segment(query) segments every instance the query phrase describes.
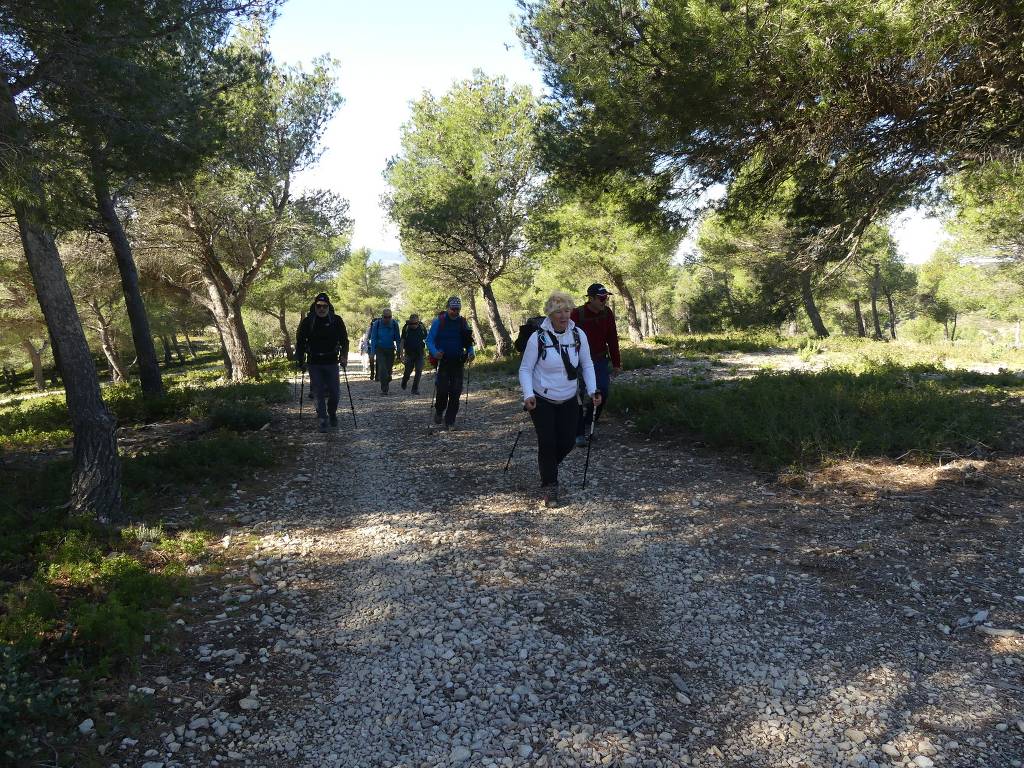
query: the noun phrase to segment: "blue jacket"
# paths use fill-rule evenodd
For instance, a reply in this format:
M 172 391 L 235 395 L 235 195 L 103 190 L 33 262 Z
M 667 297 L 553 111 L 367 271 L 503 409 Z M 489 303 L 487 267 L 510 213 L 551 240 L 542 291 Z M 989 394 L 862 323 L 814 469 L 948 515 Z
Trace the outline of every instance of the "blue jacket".
M 390 323 L 385 323 L 383 319 L 379 319 L 372 324 L 368 347 L 372 353 L 379 349 L 392 349 L 397 352 L 399 348 L 400 332 L 398 324 L 396 320 L 392 319 Z
M 473 355 L 472 334 L 464 317 L 459 317 L 453 321 L 446 313 L 442 313 L 433 319 L 427 338 L 427 345 L 431 355 L 437 358 L 439 350 L 443 352 L 446 359 L 462 359 L 463 355 Z M 442 328 L 442 318 L 444 322 Z

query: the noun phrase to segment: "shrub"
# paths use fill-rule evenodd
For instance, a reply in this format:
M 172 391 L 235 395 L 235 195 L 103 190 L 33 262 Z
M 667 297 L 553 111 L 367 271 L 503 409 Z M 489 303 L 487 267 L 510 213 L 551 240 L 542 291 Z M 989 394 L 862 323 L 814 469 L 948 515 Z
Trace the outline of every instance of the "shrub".
M 44 571 L 44 578 L 51 584 L 59 583 L 75 587 L 83 587 L 91 585 L 100 575 L 99 566 L 102 556 L 98 543 L 89 535 L 77 530 L 70 530 L 51 553 Z
M 650 351 L 642 348 L 631 347 L 621 348 L 621 360 L 623 370 L 629 370 L 651 368 L 660 364 L 664 358 L 655 352 Z
M 51 589 L 39 581 L 32 579 L 18 584 L 4 597 L 3 604 L 4 613 L 0 618 L 0 644 L 12 645 L 24 649 L 36 647 L 41 641 L 42 637 L 56 628 L 60 607 L 59 601 Z
M 1020 416 L 1021 409 L 1004 391 L 983 378 L 974 379 L 980 388 L 967 391 L 958 388 L 964 380 L 926 379 L 919 370 L 881 368 L 859 374 L 847 371 L 759 373 L 751 379 L 698 386 L 686 380 L 644 386 L 619 384 L 608 408 L 632 417 L 639 428 L 647 430 L 684 430 L 696 435 L 713 447 L 747 449 L 761 462 L 774 466 L 858 455 L 898 456 L 913 450 L 929 453 L 970 450 L 979 444 L 998 445 L 1008 427 Z
M 65 681 L 50 682 L 42 678 L 30 668 L 30 658 L 16 648 L 0 645 L 0 756 L 6 759 L 0 761 L 10 765 L 26 765 L 35 764 L 30 757 L 36 753 L 34 739 L 39 731 L 56 719 L 69 718 L 75 690 Z
M 734 331 L 719 333 L 678 335 L 672 336 L 655 336 L 654 342 L 684 355 L 702 355 L 732 352 L 747 352 L 768 351 L 781 348 L 791 349 L 796 347 L 795 339 L 784 339 L 775 329 L 763 329 L 759 330 Z
M 271 414 L 269 410 L 257 402 L 249 401 L 235 401 L 225 400 L 216 403 L 209 409 L 209 417 L 211 425 L 215 428 L 230 429 L 236 431 L 246 431 L 259 429 L 271 420 Z
M 158 550 L 187 562 L 193 562 L 202 558 L 206 553 L 207 544 L 209 537 L 206 532 L 186 530 L 180 532 L 176 537 L 166 536 L 161 539 L 157 547 Z

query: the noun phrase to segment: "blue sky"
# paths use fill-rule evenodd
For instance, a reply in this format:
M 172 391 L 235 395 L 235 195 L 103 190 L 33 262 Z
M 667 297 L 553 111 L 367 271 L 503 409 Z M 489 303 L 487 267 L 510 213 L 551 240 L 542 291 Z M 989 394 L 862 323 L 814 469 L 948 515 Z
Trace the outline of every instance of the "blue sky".
M 542 90 L 541 76 L 524 54 L 513 29 L 514 0 L 372 0 L 332 2 L 328 0 L 288 0 L 271 31 L 271 47 L 278 61 L 291 64 L 307 63 L 316 56 L 327 54 L 339 61 L 339 89 L 345 101 L 325 134 L 322 162 L 299 180 L 301 185 L 332 189 L 349 200 L 354 223 L 353 247 L 369 247 L 379 259 L 393 262 L 400 251 L 397 235 L 378 202 L 385 189 L 382 175 L 387 159 L 399 152 L 399 130 L 409 115 L 409 103 L 428 89 L 438 95 L 479 68 L 491 76 L 504 75 L 511 81 L 530 85 L 538 95 Z M 894 231 L 901 249 L 911 261 L 923 261 L 941 238 L 941 224 L 914 211 L 900 219 Z

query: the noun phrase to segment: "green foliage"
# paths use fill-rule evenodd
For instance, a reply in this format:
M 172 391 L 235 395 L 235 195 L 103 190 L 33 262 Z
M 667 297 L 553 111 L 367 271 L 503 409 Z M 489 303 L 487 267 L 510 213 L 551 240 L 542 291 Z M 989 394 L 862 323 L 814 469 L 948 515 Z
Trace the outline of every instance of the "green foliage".
M 797 354 L 805 361 L 821 360 L 831 367 L 839 367 L 857 371 L 864 371 L 883 366 L 945 365 L 953 368 L 981 364 L 997 364 L 1024 369 L 1024 350 L 1015 350 L 1003 345 L 979 342 L 973 343 L 944 341 L 925 343 L 917 343 L 909 339 L 881 342 L 865 338 L 832 336 L 827 339 L 802 338 Z
M 665 357 L 655 351 L 641 348 L 631 347 L 624 347 L 620 349 L 621 362 L 623 370 L 630 370 L 650 368 L 654 367 L 665 361 Z
M 248 468 L 271 466 L 274 461 L 274 450 L 263 442 L 228 432 L 220 432 L 189 442 L 171 445 L 159 451 L 128 457 L 123 464 L 124 487 L 129 506 L 140 512 L 159 505 L 161 491 L 186 488 L 194 490 L 226 478 L 235 477 Z
M 685 356 L 699 356 L 732 352 L 766 352 L 797 348 L 793 340 L 783 338 L 774 330 L 761 330 L 737 331 L 713 334 L 692 334 L 673 336 L 656 336 L 654 342 Z
M 383 265 L 378 261 L 372 261 L 369 248 L 362 248 L 355 250 L 339 272 L 335 285 L 337 298 L 334 303 L 336 311 L 344 316 L 350 337 L 350 346 L 354 347 L 354 343 L 369 324 L 370 318 L 379 316 L 383 308 L 388 306 L 391 297 L 383 285 Z
M 270 411 L 257 402 L 241 400 L 242 401 L 222 401 L 215 404 L 210 408 L 209 415 L 211 426 L 218 429 L 228 429 L 241 432 L 260 429 L 271 421 L 271 415 Z
M 52 681 L 47 679 L 34 668 L 32 658 L 19 649 L 0 643 L 0 754 L 12 765 L 25 765 L 24 758 L 34 752 L 34 740 L 38 731 L 55 721 L 66 721 L 72 713 L 72 701 L 78 691 L 65 680 Z
M 499 353 L 507 354 L 512 342 L 498 315 L 492 284 L 505 273 L 526 268 L 525 224 L 539 194 L 540 180 L 534 137 L 538 106 L 526 87 L 509 87 L 503 78 L 492 79 L 477 70 L 472 79 L 457 83 L 439 99 L 428 93 L 412 104 L 412 119 L 402 128 L 402 153 L 390 161 L 385 174 L 390 188 L 385 200 L 390 217 L 398 226 L 403 249 L 417 268 L 423 270 L 432 282 L 447 286 L 479 286 L 489 309 Z
M 209 536 L 206 532 L 201 531 L 185 530 L 173 537 L 165 536 L 161 539 L 157 547 L 159 551 L 166 553 L 184 562 L 194 562 L 200 560 L 206 554 Z
M 925 455 L 973 450 L 980 444 L 991 446 L 1003 445 L 1008 428 L 1023 415 L 1018 396 L 1007 396 L 1003 379 L 965 373 L 954 376 L 931 369 L 882 366 L 860 373 L 836 369 L 818 373 L 760 373 L 750 379 L 724 383 L 696 383 L 681 379 L 646 386 L 627 384 L 618 386 L 608 408 L 632 419 L 642 431 L 688 432 L 714 448 L 750 451 L 758 462 L 774 467 L 858 456 L 900 456 L 912 451 Z
M 210 418 L 213 426 L 241 430 L 259 429 L 270 420 L 270 412 L 263 405 L 288 401 L 291 395 L 288 382 L 278 377 L 265 381 L 210 386 L 204 377 L 171 383 L 160 398 L 144 398 L 137 384 L 112 385 L 104 390 L 104 399 L 122 425 L 147 423 L 185 418 Z M 26 447 L 37 448 L 47 445 L 59 445 L 70 436 L 67 411 L 62 395 L 23 401 L 15 406 L 0 410 L 0 447 Z M 269 373 L 282 375 L 289 371 L 284 365 L 275 369 L 268 367 Z

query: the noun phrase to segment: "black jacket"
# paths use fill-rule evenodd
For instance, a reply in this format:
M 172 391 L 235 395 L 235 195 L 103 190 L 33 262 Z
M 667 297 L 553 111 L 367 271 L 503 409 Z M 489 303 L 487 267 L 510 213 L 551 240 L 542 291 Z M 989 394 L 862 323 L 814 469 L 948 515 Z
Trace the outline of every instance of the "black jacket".
M 427 334 L 427 330 L 421 320 L 417 327 L 413 328 L 406 322 L 401 332 L 402 347 L 407 355 L 418 356 L 423 353 Z
M 311 305 L 309 312 L 300 322 L 297 333 L 296 358 L 300 363 L 308 360 L 309 364 L 335 364 L 342 360 L 347 360 L 349 349 L 349 341 L 346 327 L 342 318 L 334 313 L 333 305 L 329 305 L 328 314 L 323 318 L 316 317 L 315 305 Z

